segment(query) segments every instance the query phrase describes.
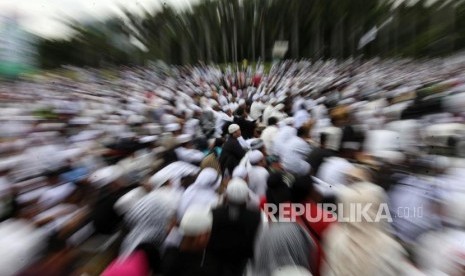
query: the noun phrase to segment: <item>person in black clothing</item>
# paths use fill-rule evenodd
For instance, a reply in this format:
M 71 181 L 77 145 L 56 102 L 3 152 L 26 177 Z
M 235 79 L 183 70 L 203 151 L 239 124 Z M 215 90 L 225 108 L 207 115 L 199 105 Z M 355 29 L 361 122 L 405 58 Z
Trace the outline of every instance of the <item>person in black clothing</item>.
M 253 249 L 255 238 L 261 219 L 259 210 L 249 210 L 246 206 L 249 195 L 249 190 L 246 182 L 239 178 L 235 178 L 230 181 L 226 191 L 226 204 L 213 210 L 213 221 L 211 234 L 209 244 L 207 248 L 207 258 L 209 258 L 208 264 L 214 267 L 215 275 L 222 276 L 239 276 L 243 274 L 247 261 L 253 257 Z
M 320 138 L 320 147 L 318 148 L 313 149 L 308 158 L 308 162 L 309 162 L 312 168 L 312 175 L 316 175 L 322 163 L 324 162 L 325 158 L 333 156 L 337 153 L 336 152 L 327 148 L 326 147 L 327 135 L 329 134 L 325 133 L 321 133 Z
M 239 107 L 236 111 L 236 115 L 234 118 L 234 123 L 238 125 L 239 125 L 240 128 L 242 132 L 242 137 L 243 135 L 244 139 L 249 139 L 254 137 L 254 133 L 255 131 L 256 125 L 254 121 L 250 121 L 246 119 L 246 113 L 244 109 L 245 108 Z
M 222 150 L 219 161 L 221 167 L 224 173 L 227 169 L 231 175 L 233 171 L 240 161 L 244 156 L 246 152 L 239 143 L 238 139 L 241 135 L 241 131 L 240 127 L 236 124 L 229 125 L 228 131 L 230 135 L 228 139 L 224 144 Z
M 89 178 L 90 183 L 93 184 L 103 186 L 98 190 L 96 201 L 92 209 L 91 220 L 96 232 L 100 234 L 109 235 L 114 233 L 118 230 L 122 220 L 122 216 L 115 211 L 114 206 L 118 199 L 135 187 L 133 186 L 125 187 L 120 176 L 115 167 L 108 167 L 100 170 L 91 175 Z

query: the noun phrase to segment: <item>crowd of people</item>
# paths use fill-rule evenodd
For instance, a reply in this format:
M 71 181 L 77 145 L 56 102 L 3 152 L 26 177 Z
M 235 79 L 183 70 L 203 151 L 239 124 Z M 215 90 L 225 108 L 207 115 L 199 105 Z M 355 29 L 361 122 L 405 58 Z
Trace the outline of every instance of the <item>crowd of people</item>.
M 265 275 L 461 275 L 465 270 L 465 187 L 461 178 L 465 175 L 465 64 L 442 60 L 349 60 L 344 62 L 328 61 L 280 61 L 266 71 L 263 65 L 160 67 L 119 68 L 110 74 L 97 70 L 71 68 L 68 77 L 49 75 L 0 84 L 0 198 L 2 259 L 0 263 L 0 275 L 174 275 Z M 347 211 L 358 203 L 370 219 L 375 217 L 381 205 L 387 204 L 390 217 L 380 220 L 337 220 L 341 213 L 325 208 L 322 203 L 333 203 Z M 291 203 L 309 206 L 292 221 L 281 221 L 283 210 L 273 217 L 265 207 Z M 331 221 L 309 219 L 318 213 L 336 219 Z

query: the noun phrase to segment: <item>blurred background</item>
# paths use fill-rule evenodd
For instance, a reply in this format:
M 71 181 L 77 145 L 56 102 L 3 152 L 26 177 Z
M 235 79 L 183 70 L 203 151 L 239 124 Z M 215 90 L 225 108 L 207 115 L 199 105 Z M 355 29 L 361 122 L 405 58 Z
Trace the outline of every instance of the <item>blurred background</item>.
M 0 0 L 0 257 L 0 276 L 17 275 L 229 275 L 465 275 L 465 28 L 465 0 L 137 0 Z M 263 208 L 265 204 L 299 203 L 311 206 L 305 215 L 326 211 L 318 203 L 389 205 L 391 220 L 378 223 L 310 221 L 301 216 L 296 223 L 273 223 Z M 190 210 L 201 206 L 208 211 Z M 378 211 L 369 208 L 370 217 Z
M 240 62 L 244 59 L 268 61 L 273 60 L 273 48 L 276 41 L 288 41 L 288 49 L 283 58 L 344 59 L 351 57 L 409 57 L 416 58 L 445 56 L 461 50 L 465 44 L 463 21 L 465 5 L 464 1 L 404 0 L 390 1 L 386 0 L 376 1 L 357 0 L 351 1 L 280 1 L 276 0 L 236 1 L 135 1 L 130 3 L 114 0 L 96 2 L 92 1 L 37 1 L 33 4 L 22 1 L 4 1 L 0 4 L 2 8 L 1 32 L 2 42 L 2 58 L 11 70 L 20 65 L 43 69 L 57 68 L 64 64 L 81 66 L 104 67 L 123 64 L 142 65 L 151 60 L 161 60 L 170 64 L 192 64 L 200 61 L 217 63 Z

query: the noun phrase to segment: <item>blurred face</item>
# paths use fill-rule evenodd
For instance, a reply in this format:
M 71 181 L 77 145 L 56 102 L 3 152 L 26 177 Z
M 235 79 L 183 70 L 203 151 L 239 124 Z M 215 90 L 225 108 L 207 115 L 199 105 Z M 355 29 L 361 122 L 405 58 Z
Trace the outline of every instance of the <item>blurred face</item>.
M 235 138 L 239 138 L 241 135 L 241 130 L 240 129 L 238 130 L 237 131 L 233 133 L 233 137 Z

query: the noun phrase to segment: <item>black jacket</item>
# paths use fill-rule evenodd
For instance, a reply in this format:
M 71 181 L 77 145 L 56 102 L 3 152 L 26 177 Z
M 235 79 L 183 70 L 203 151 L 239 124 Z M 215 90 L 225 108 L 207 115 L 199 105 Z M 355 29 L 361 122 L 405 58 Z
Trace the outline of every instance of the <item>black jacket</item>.
M 207 248 L 207 255 L 209 259 L 208 265 L 215 264 L 213 269 L 218 276 L 228 275 L 233 276 L 242 276 L 248 260 L 253 257 L 253 249 L 257 232 L 261 219 L 259 210 L 250 210 L 243 206 L 222 206 L 213 210 L 213 224 L 209 244 Z
M 246 152 L 245 151 L 242 147 L 237 139 L 231 136 L 230 136 L 223 146 L 219 161 L 223 172 L 227 169 L 228 169 L 231 175 L 234 169 L 240 162 L 240 161 L 244 156 Z
M 256 125 L 254 121 L 250 121 L 243 118 L 244 117 L 235 116 L 234 119 L 234 123 L 236 124 L 240 127 L 242 135 L 244 139 L 249 139 L 254 137 L 254 134 Z

